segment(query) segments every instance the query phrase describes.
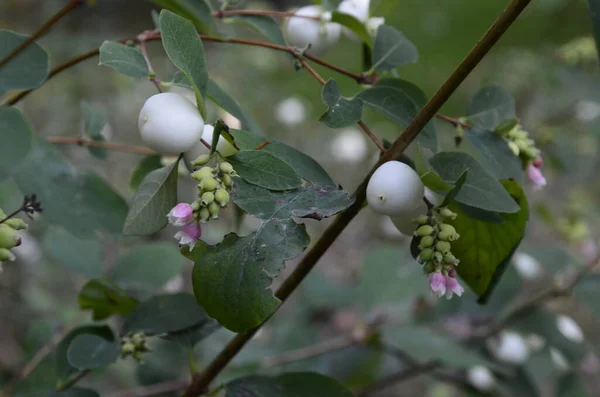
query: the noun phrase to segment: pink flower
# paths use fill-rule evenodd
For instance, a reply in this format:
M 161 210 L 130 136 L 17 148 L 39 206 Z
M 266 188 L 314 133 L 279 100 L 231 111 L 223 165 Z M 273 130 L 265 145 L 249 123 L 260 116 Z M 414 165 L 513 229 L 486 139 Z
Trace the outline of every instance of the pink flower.
M 541 188 L 545 186 L 547 182 L 540 169 L 534 165 L 529 165 L 527 169 L 527 174 L 529 179 L 533 184 L 534 185 L 533 189 L 537 191 L 537 190 L 541 190 Z
M 184 226 L 180 231 L 175 234 L 174 238 L 179 240 L 179 245 L 188 245 L 190 250 L 192 250 L 197 242 L 201 236 L 201 228 L 199 222 L 194 222 Z
M 445 276 L 445 291 L 446 297 L 447 299 L 451 299 L 453 295 L 456 295 L 460 297 L 463 293 L 464 292 L 464 288 L 459 284 L 458 280 L 454 277 L 449 276 Z
M 172 225 L 180 227 L 185 225 L 189 223 L 193 220 L 193 210 L 191 205 L 186 203 L 180 203 L 173 207 L 167 215 L 169 221 Z
M 446 283 L 445 278 L 443 274 L 439 272 L 434 272 L 429 275 L 429 281 L 430 287 L 433 293 L 439 297 L 443 296 L 446 292 Z
M 580 244 L 579 249 L 580 253 L 586 261 L 590 262 L 594 260 L 598 257 L 599 253 L 599 248 L 596 242 L 591 237 Z

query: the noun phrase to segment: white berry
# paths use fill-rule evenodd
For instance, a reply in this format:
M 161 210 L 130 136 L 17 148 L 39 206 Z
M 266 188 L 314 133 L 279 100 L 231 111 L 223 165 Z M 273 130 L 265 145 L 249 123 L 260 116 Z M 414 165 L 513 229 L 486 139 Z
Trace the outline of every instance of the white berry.
M 323 23 L 319 21 L 301 17 L 290 17 L 287 22 L 285 27 L 287 42 L 292 46 L 303 48 L 310 44 L 312 45 L 307 52 L 316 55 L 320 55 L 326 52 L 330 48 L 338 42 L 341 32 L 341 25 L 329 22 Z M 322 7 L 318 5 L 309 5 L 301 8 L 295 12 L 296 15 L 317 17 L 321 17 L 325 14 Z
M 380 166 L 374 173 L 368 182 L 366 195 L 369 205 L 375 212 L 390 216 L 400 216 L 416 209 L 423 200 L 424 194 L 424 186 L 416 172 L 410 166 L 398 161 L 390 161 Z
M 174 155 L 187 151 L 195 145 L 200 140 L 204 126 L 204 122 L 198 110 L 191 101 L 181 95 L 173 93 L 160 93 L 151 97 L 146 101 L 139 114 L 138 127 L 142 140 L 147 146 L 159 153 Z
M 369 0 L 344 0 L 339 4 L 338 8 L 338 12 L 350 15 L 352 16 L 364 24 L 367 20 L 369 16 Z M 346 27 L 344 26 L 342 30 L 345 36 L 355 41 L 359 41 L 360 39 L 358 35 Z
M 201 155 L 208 154 L 210 150 L 205 145 L 199 141 L 190 149 L 184 153 L 184 160 L 186 165 L 190 171 L 194 169 L 194 165 L 192 163 L 195 159 Z M 217 150 L 222 156 L 227 157 L 235 154 L 238 150 L 220 135 L 217 146 Z M 202 138 L 206 143 L 211 144 L 214 130 L 213 126 L 209 124 L 206 124 L 203 129 Z
M 498 335 L 488 340 L 487 343 L 488 348 L 497 360 L 510 364 L 522 364 L 529 358 L 530 350 L 524 338 L 519 334 L 513 331 L 503 331 Z
M 420 204 L 414 209 L 405 213 L 403 213 L 397 216 L 391 217 L 392 222 L 401 233 L 407 236 L 412 236 L 414 231 L 417 229 L 418 225 L 412 221 L 412 219 L 422 215 L 427 215 L 427 206 L 423 200 L 421 200 Z M 440 205 L 443 200 L 443 197 L 425 187 L 424 192 L 424 196 L 434 205 Z
M 478 365 L 471 368 L 467 371 L 467 379 L 470 384 L 478 390 L 484 392 L 491 391 L 493 388 L 495 383 L 495 379 L 491 371 L 487 367 L 480 365 Z

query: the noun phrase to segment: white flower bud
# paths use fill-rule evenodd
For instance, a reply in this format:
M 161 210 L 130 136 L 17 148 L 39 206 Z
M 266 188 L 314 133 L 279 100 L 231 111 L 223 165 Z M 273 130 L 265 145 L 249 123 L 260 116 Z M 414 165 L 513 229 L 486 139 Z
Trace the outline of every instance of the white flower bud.
M 204 126 L 204 122 L 198 110 L 193 103 L 181 95 L 172 93 L 160 93 L 149 98 L 141 109 L 138 120 L 138 126 L 141 138 L 146 145 L 159 153 L 175 155 L 189 150 L 200 140 Z
M 486 392 L 490 391 L 494 388 L 495 384 L 495 379 L 491 371 L 487 367 L 480 365 L 478 365 L 471 368 L 467 371 L 467 379 L 470 384 L 479 391 Z
M 564 315 L 558 315 L 556 321 L 556 325 L 558 329 L 565 338 L 573 342 L 580 343 L 584 342 L 584 335 L 582 330 L 575 320 L 568 316 Z

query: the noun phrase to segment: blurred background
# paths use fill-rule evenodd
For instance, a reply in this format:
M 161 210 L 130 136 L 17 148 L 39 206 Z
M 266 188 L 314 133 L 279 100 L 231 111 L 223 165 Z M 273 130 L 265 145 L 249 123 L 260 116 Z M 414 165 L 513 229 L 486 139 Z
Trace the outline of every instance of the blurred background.
M 313 345 L 339 342 L 340 335 L 352 335 L 362 324 L 381 320 L 415 329 L 426 327 L 445 336 L 438 340 L 418 332 L 404 339 L 407 351 L 420 360 L 440 358 L 462 376 L 475 365 L 488 366 L 503 383 L 502 368 L 517 369 L 518 379 L 505 382 L 503 395 L 600 395 L 599 364 L 596 352 L 600 344 L 600 288 L 582 288 L 575 297 L 560 298 L 513 327 L 527 356 L 519 362 L 505 361 L 494 345 L 503 343 L 499 340 L 461 347 L 454 341 L 467 340 L 473 327 L 501 313 L 509 305 L 534 293 L 550 283 L 555 272 L 578 267 L 597 255 L 598 187 L 598 125 L 600 113 L 600 84 L 587 2 L 583 0 L 535 0 L 443 108 L 443 113 L 456 118 L 465 115 L 470 96 L 484 83 L 498 82 L 514 95 L 522 125 L 533 135 L 543 152 L 548 186 L 541 192 L 528 191 L 532 214 L 526 238 L 489 305 L 479 307 L 470 291 L 459 300 L 437 302 L 429 295 L 427 281 L 407 251 L 409 240 L 398 232 L 387 218 L 366 210 L 361 213 L 329 250 L 305 284 L 236 359 L 220 380 L 229 379 L 258 369 L 268 374 L 285 370 L 315 370 L 334 376 L 359 390 L 403 366 L 393 355 L 363 345 L 342 348 L 288 365 L 280 353 Z M 31 224 L 15 262 L 5 265 L 0 278 L 0 385 L 10 382 L 28 360 L 62 328 L 91 321 L 88 314 L 79 314 L 77 294 L 87 279 L 104 275 L 122 256 L 144 244 L 162 245 L 169 254 L 178 253 L 171 228 L 148 240 L 103 234 L 86 241 L 44 221 L 43 216 Z M 353 191 L 377 158 L 377 148 L 356 128 L 332 130 L 317 121 L 326 108 L 320 98 L 321 87 L 303 70 L 296 72 L 288 57 L 268 49 L 206 43 L 206 56 L 211 77 L 257 119 L 267 137 L 283 141 L 314 157 L 345 190 Z M 51 80 L 18 104 L 38 135 L 78 137 L 84 130 L 81 106 L 84 102 L 104 112 L 109 122 L 103 133 L 109 141 L 140 146 L 136 117 L 144 101 L 157 90 L 151 82 L 128 78 L 90 59 Z M 401 0 L 386 16 L 386 23 L 400 29 L 419 48 L 419 63 L 400 67 L 400 77 L 416 84 L 431 96 L 505 7 L 507 1 L 452 0 Z M 144 0 L 103 0 L 82 8 L 60 22 L 40 43 L 51 55 L 52 66 L 100 45 L 105 40 L 118 40 L 154 28 L 151 11 L 159 8 Z M 125 360 L 85 380 L 104 396 L 138 385 L 157 383 L 186 376 L 188 361 L 185 349 L 171 342 L 154 341 L 155 352 L 148 355 L 144 366 Z M 60 146 L 61 151 L 77 168 L 90 169 L 107 180 L 127 201 L 133 196 L 128 180 L 142 156 L 112 151 L 105 160 L 93 157 L 84 147 Z M 65 4 L 61 0 L 0 0 L 0 27 L 28 35 Z M 157 291 L 190 291 L 191 262 L 176 258 L 160 264 L 162 276 L 140 280 L 128 285 L 140 298 Z M 473 389 L 432 376 L 424 376 L 369 394 L 375 396 L 429 396 L 478 395 Z M 353 71 L 361 71 L 361 46 L 348 38 L 323 58 Z M 221 329 L 193 348 L 200 367 L 228 340 L 232 333 Z M 149 43 L 150 58 L 159 77 L 168 82 L 175 71 L 158 41 Z M 395 124 L 368 110 L 364 120 L 378 136 L 393 141 L 401 132 Z M 215 244 L 235 228 L 231 213 L 204 229 L 204 240 Z M 0 182 L 0 206 L 7 212 L 19 206 L 22 195 L 10 179 Z M 308 2 L 298 1 L 244 1 L 244 8 L 286 10 Z M 359 90 L 354 81 L 317 67 L 322 76 L 335 78 L 345 95 L 351 96 Z M 554 335 L 563 313 L 584 336 Z M 566 391 L 557 379 L 573 370 L 585 387 Z M 447 149 L 451 149 L 455 130 L 450 125 L 438 123 L 438 135 Z M 256 34 L 245 27 L 219 22 L 219 29 L 241 38 Z M 38 366 L 34 383 L 53 382 L 51 356 L 48 365 Z M 313 242 L 330 222 L 306 221 Z M 182 177 L 179 194 L 183 201 L 193 194 L 193 184 Z M 225 116 L 210 104 L 208 123 Z M 250 233 L 257 223 L 246 218 L 241 233 Z M 295 261 L 289 262 L 285 273 L 294 267 Z

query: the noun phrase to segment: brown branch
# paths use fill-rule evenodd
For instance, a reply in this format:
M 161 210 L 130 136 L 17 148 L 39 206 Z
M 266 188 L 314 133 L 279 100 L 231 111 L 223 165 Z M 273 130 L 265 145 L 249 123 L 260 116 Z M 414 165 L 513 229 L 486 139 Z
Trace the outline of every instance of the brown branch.
M 505 328 L 532 311 L 536 309 L 544 303 L 555 298 L 569 295 L 574 287 L 582 280 L 587 273 L 600 266 L 600 256 L 582 268 L 569 278 L 561 282 L 556 282 L 549 288 L 538 293 L 518 304 L 513 308 L 499 321 L 490 326 L 475 331 L 470 340 L 475 341 L 489 338 L 497 334 Z
M 84 4 L 84 0 L 72 0 L 46 22 L 36 31 L 19 45 L 10 52 L 7 56 L 0 60 L 0 69 L 4 66 L 24 50 L 38 39 L 45 35 L 58 21 L 82 4 Z
M 428 102 L 407 127 L 402 134 L 385 153 L 365 178 L 354 194 L 355 203 L 346 210 L 328 227 L 320 238 L 306 254 L 288 278 L 284 280 L 282 284 L 274 294 L 279 299 L 284 302 L 304 279 L 345 228 L 359 212 L 365 199 L 366 186 L 370 177 L 376 168 L 382 164 L 398 157 L 416 137 L 419 133 L 435 115 L 452 94 L 508 29 L 528 4 L 531 0 L 512 0 L 508 6 L 437 92 Z M 259 326 L 246 332 L 236 335 L 201 373 L 196 375 L 192 383 L 184 393 L 183 397 L 196 397 L 205 391 L 210 383 L 227 365 L 253 336 L 261 326 Z
M 145 61 L 148 68 L 149 74 L 148 79 L 153 82 L 159 92 L 163 93 L 164 91 L 161 85 L 160 79 L 156 75 L 154 71 L 153 67 L 147 52 L 146 39 L 146 33 L 142 33 L 142 34 L 138 36 L 137 40 L 139 44 L 141 53 Z
M 132 146 L 104 141 L 91 140 L 78 137 L 56 137 L 52 136 L 45 139 L 49 142 L 56 144 L 69 144 L 87 147 L 96 147 L 125 152 L 143 154 L 156 154 L 156 152 L 149 148 L 140 146 Z
M 453 118 L 440 113 L 436 113 L 436 118 L 443 120 L 451 124 L 455 127 L 456 127 L 469 128 L 467 129 L 473 128 L 473 126 L 469 124 L 461 122 L 459 119 Z
M 384 378 L 371 385 L 367 386 L 356 391 L 355 395 L 358 397 L 365 397 L 390 387 L 398 383 L 412 379 L 419 376 L 433 371 L 441 366 L 440 362 L 434 361 L 420 365 L 413 366 Z
M 189 380 L 176 380 L 174 381 L 169 381 L 152 385 L 139 387 L 123 391 L 111 393 L 107 394 L 106 397 L 148 397 L 162 394 L 166 393 L 175 392 L 182 390 L 189 384 Z
M 214 11 L 213 16 L 220 19 L 232 16 L 241 15 L 255 16 L 258 15 L 270 16 L 283 17 L 295 17 L 315 20 L 320 22 L 321 17 L 317 16 L 299 15 L 293 12 L 278 11 L 268 10 L 221 10 L 219 11 Z
M 376 144 L 381 153 L 384 153 L 386 150 L 382 143 L 362 120 L 358 120 L 358 124 L 372 141 Z

